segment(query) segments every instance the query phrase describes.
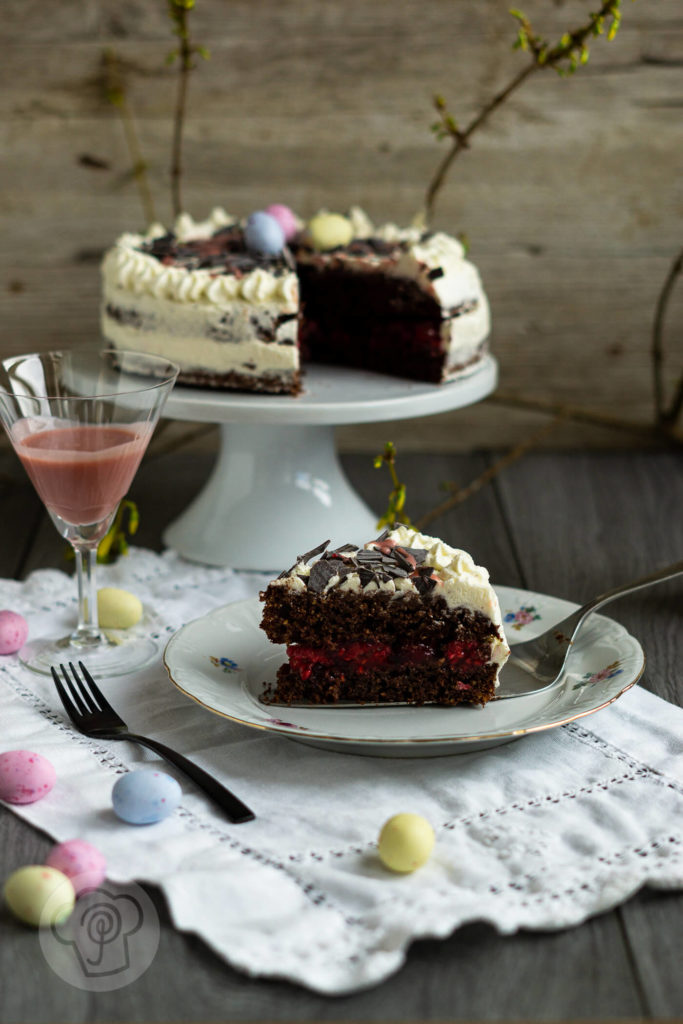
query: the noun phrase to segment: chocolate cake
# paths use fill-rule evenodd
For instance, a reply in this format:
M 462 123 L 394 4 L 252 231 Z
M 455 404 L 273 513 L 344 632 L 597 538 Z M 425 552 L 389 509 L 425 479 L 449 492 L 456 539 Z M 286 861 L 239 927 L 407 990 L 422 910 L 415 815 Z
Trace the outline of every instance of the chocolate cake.
M 264 606 L 261 627 L 272 642 L 287 645 L 287 660 L 278 670 L 276 684 L 266 689 L 262 699 L 267 703 L 287 704 L 388 703 L 484 704 L 494 696 L 499 672 L 509 653 L 502 627 L 499 604 L 486 570 L 476 565 L 469 554 L 405 526 L 398 526 L 359 548 L 350 543 L 330 551 L 328 541 L 299 558 L 295 565 L 270 583 L 261 596 Z
M 489 330 L 489 309 L 476 268 L 465 257 L 461 243 L 445 233 L 385 225 L 376 228 L 357 207 L 347 217 L 321 212 L 306 226 L 284 207 L 289 217 L 290 231 L 280 233 L 280 244 L 250 244 L 250 220 L 270 216 L 260 211 L 243 224 L 217 208 L 203 224 L 183 214 L 170 232 L 156 224 L 145 235 L 124 234 L 106 255 L 103 265 L 102 333 L 111 346 L 163 355 L 180 366 L 180 384 L 271 393 L 299 393 L 302 359 L 362 368 L 415 380 L 440 383 L 468 372 L 484 356 Z

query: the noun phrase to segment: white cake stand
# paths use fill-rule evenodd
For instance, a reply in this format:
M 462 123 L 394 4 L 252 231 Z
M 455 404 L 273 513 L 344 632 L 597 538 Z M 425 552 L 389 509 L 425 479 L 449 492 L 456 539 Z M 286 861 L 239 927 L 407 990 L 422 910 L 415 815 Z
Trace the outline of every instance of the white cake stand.
M 336 454 L 334 435 L 335 425 L 390 421 L 434 414 L 474 404 L 493 391 L 497 381 L 497 362 L 488 355 L 472 373 L 446 385 L 419 384 L 370 372 L 335 367 L 307 366 L 303 394 L 297 397 L 235 393 L 176 387 L 166 403 L 164 415 L 174 419 L 216 423 L 222 425 L 220 450 L 210 480 L 189 507 L 165 532 L 164 542 L 187 559 L 209 565 L 268 571 L 280 570 L 292 564 L 297 556 L 329 537 L 334 546 L 350 541 L 360 543 L 374 535 L 377 515 L 358 497 L 344 474 Z

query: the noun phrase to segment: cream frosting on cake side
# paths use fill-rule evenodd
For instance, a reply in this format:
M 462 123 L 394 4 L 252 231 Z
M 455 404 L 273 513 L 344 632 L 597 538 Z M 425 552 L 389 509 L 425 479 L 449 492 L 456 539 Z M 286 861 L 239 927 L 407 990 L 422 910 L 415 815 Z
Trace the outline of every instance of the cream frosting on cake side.
M 218 382 L 235 374 L 244 382 L 266 378 L 294 381 L 300 367 L 297 340 L 299 301 L 298 278 L 289 267 L 278 267 L 277 273 L 260 266 L 246 272 L 221 272 L 215 267 L 191 269 L 166 263 L 142 248 L 167 234 L 161 226 L 155 225 L 145 234 L 124 233 L 105 256 L 102 267 L 103 293 L 101 320 L 103 336 L 116 347 L 164 355 L 178 364 L 184 377 L 217 375 Z M 179 243 L 211 239 L 215 232 L 238 223 L 219 208 L 204 222 L 196 222 L 185 213 L 176 220 L 173 232 Z

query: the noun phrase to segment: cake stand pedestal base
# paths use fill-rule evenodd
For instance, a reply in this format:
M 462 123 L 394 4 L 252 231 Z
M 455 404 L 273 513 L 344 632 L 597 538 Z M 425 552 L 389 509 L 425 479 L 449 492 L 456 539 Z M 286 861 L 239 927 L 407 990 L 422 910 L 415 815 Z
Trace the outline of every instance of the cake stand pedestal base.
M 355 538 L 368 539 L 376 532 L 377 515 L 357 496 L 348 481 L 337 458 L 333 426 L 301 426 L 241 424 L 221 424 L 221 447 L 210 479 L 196 499 L 164 534 L 165 543 L 187 559 L 210 565 L 273 571 L 289 566 L 312 545 L 330 538 L 334 547 Z
M 305 388 L 301 396 L 245 394 L 176 387 L 166 402 L 165 415 L 177 419 L 220 424 L 221 448 L 211 477 L 196 500 L 164 533 L 164 542 L 187 559 L 205 564 L 248 570 L 279 571 L 293 564 L 295 558 L 329 537 L 333 547 L 348 542 L 360 544 L 376 535 L 376 516 L 354 492 L 339 463 L 334 444 L 335 425 L 393 421 L 445 412 L 478 402 L 496 388 L 497 362 L 488 354 L 457 381 L 441 385 L 422 383 L 349 368 L 310 365 L 306 368 Z

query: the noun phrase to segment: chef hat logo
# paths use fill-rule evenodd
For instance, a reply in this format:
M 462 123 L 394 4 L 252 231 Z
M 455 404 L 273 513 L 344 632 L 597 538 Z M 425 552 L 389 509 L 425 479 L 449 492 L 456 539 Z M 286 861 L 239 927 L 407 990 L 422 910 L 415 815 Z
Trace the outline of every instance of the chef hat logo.
M 119 887 L 108 884 L 77 899 L 73 912 L 66 920 L 40 931 L 41 946 L 48 963 L 60 977 L 79 988 L 96 991 L 107 991 L 125 986 L 140 977 L 152 962 L 159 944 L 159 924 L 156 910 L 145 891 L 134 885 Z

